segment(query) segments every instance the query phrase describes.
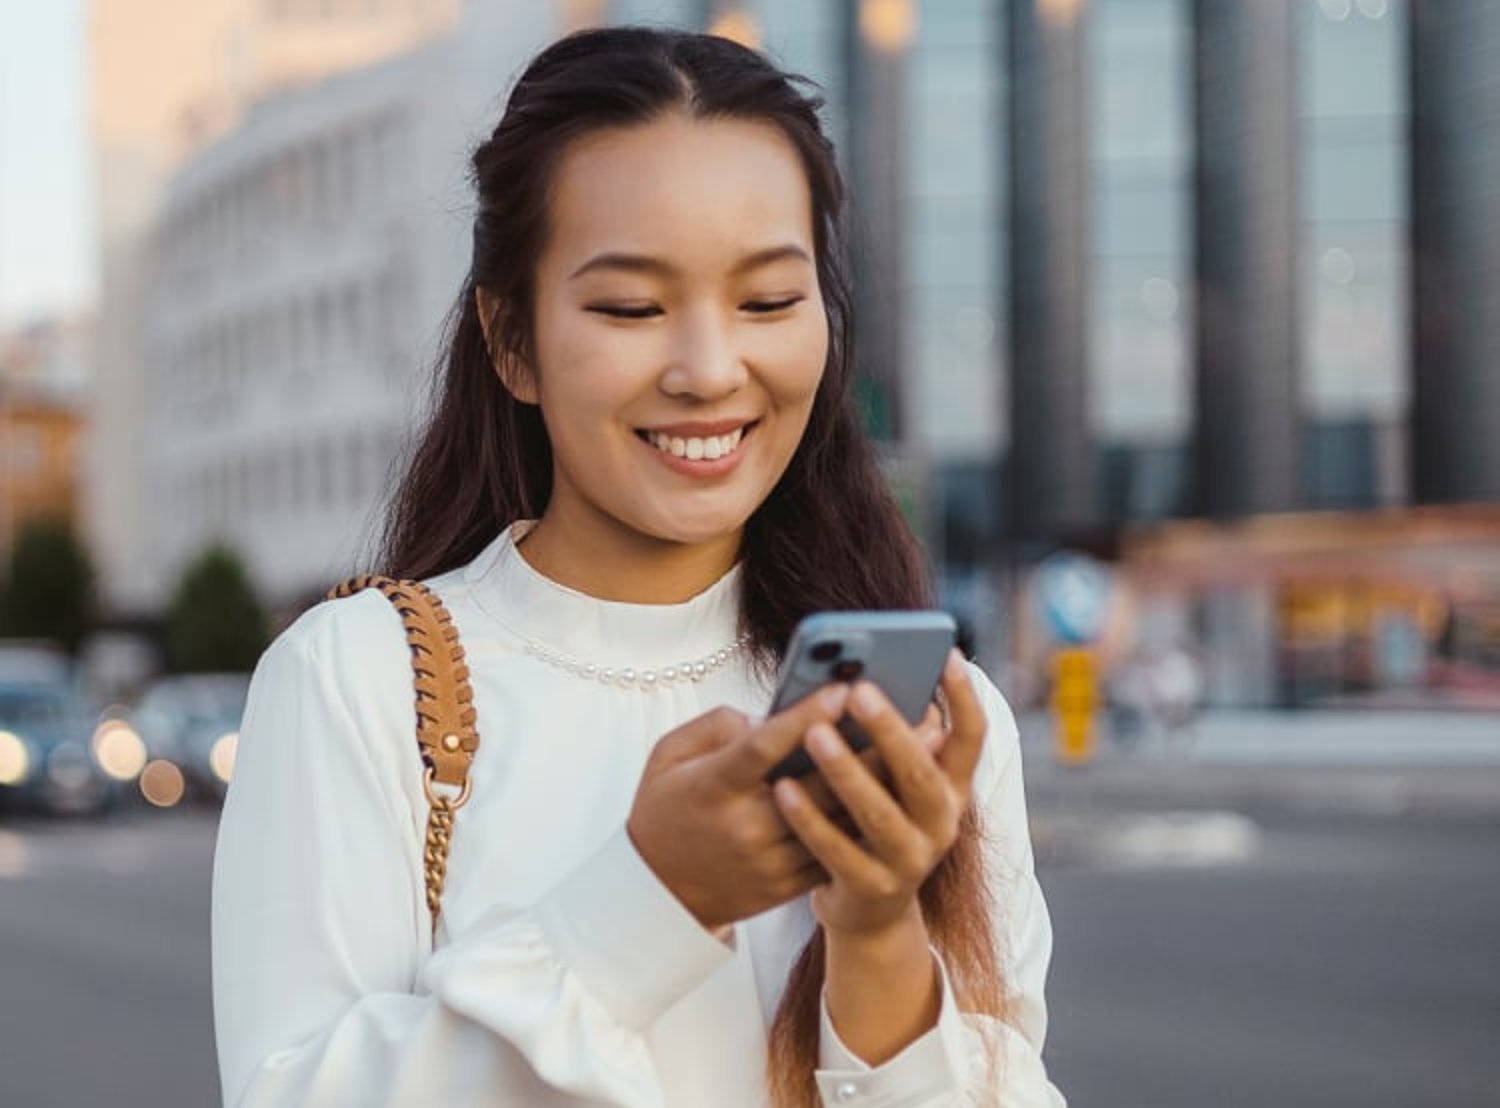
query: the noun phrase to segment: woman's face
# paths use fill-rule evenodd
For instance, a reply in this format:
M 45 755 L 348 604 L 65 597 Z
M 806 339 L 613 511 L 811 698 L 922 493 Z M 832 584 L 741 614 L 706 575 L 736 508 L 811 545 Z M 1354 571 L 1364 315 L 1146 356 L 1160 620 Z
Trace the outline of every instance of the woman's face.
M 631 545 L 720 543 L 737 550 L 740 530 L 783 474 L 805 430 L 828 351 L 828 326 L 817 278 L 810 189 L 796 148 L 772 125 L 732 120 L 695 120 L 676 112 L 649 123 L 584 136 L 564 154 L 551 190 L 549 237 L 536 272 L 534 364 L 507 375 L 519 399 L 539 404 L 554 452 L 554 489 L 544 517 L 548 528 L 605 555 Z

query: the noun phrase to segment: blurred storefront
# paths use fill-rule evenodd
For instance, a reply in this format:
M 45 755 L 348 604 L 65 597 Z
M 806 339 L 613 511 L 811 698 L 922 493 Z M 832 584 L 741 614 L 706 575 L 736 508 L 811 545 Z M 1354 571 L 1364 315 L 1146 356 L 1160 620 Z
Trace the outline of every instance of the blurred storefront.
M 44 321 L 10 334 L 0 335 L 0 552 L 8 551 L 19 528 L 28 521 L 46 517 L 75 525 L 79 524 L 81 451 L 86 419 L 84 395 L 89 374 L 93 333 L 91 321 L 82 317 Z
M 1230 525 L 1188 521 L 1134 529 L 1124 536 L 1120 571 L 1133 599 L 1133 634 L 1147 641 L 1175 635 L 1194 643 L 1204 669 L 1206 703 L 1223 706 L 1347 706 L 1500 707 L 1500 507 L 1490 506 L 1414 508 L 1368 513 L 1326 513 L 1267 516 Z

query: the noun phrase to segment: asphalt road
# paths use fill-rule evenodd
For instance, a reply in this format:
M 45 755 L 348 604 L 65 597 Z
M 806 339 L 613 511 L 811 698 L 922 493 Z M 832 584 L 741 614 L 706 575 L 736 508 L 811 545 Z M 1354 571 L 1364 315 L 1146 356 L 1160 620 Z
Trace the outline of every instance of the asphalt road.
M 1204 815 L 1168 820 L 1134 813 L 1092 826 L 1099 850 L 1078 849 L 1079 837 L 1040 840 L 1043 877 L 1057 932 L 1048 1056 L 1055 1078 L 1075 1106 L 1119 1108 L 1341 1108 L 1482 1108 L 1500 1101 L 1500 820 Z M 186 1108 L 217 1103 L 208 993 L 207 901 L 213 817 L 176 814 L 133 816 L 100 824 L 0 824 L 0 1104 L 10 1108 Z
M 1199 861 L 1179 845 L 1109 857 L 1042 866 L 1056 933 L 1048 1056 L 1053 1075 L 1075 1105 L 1117 1108 L 1343 1108 L 1489 1108 L 1500 1104 L 1500 820 L 1371 820 L 1263 815 L 1253 822 L 1254 844 Z

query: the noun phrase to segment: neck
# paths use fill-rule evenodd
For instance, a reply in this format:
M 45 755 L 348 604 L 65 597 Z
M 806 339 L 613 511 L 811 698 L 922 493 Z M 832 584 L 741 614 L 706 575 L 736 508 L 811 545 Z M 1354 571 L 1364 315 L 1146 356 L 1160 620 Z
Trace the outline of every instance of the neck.
M 680 604 L 705 591 L 727 573 L 738 559 L 741 533 L 737 532 L 705 543 L 682 543 L 653 539 L 640 533 L 611 530 L 604 534 L 574 534 L 564 521 L 544 515 L 518 546 L 518 552 L 534 570 L 562 585 L 601 600 L 642 604 Z

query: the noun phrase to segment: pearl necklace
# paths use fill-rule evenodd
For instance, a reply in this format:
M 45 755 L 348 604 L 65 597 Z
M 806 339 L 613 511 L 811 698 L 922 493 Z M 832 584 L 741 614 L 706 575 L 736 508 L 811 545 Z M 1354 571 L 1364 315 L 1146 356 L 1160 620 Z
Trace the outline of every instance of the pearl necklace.
M 646 691 L 688 682 L 697 682 L 726 665 L 747 648 L 752 636 L 746 631 L 729 645 L 696 661 L 653 669 L 615 668 L 586 663 L 532 640 L 525 641 L 525 652 L 545 663 L 577 677 L 616 687 L 635 688 Z

